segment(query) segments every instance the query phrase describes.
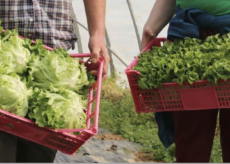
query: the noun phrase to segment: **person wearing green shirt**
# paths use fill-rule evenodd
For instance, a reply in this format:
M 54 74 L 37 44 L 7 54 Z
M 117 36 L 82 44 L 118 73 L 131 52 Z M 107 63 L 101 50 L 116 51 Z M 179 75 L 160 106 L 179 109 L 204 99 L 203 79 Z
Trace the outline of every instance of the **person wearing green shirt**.
M 220 110 L 217 109 L 213 110 L 182 111 L 176 112 L 165 112 L 155 113 L 155 117 L 158 124 L 159 132 L 159 137 L 166 148 L 168 147 L 174 142 L 176 147 L 175 151 L 176 161 L 181 163 L 202 162 L 209 162 L 214 138 L 217 121 L 217 118 L 219 118 L 221 145 L 223 162 L 230 162 L 230 109 L 222 109 Z M 173 36 L 181 38 L 188 37 L 200 38 L 202 39 L 206 37 L 202 37 L 202 30 L 205 34 L 212 35 L 211 31 L 215 31 L 218 33 L 222 34 L 230 32 L 230 0 L 157 0 L 143 29 L 142 42 L 142 49 L 153 39 L 157 37 L 161 30 L 169 23 L 168 35 L 168 39 L 172 39 L 169 36 Z
M 180 7 L 182 9 L 184 9 L 192 7 L 199 9 L 207 13 L 212 15 L 217 16 L 223 15 L 230 14 L 230 1 L 228 0 L 218 0 L 220 1 L 214 0 L 176 0 L 176 5 Z

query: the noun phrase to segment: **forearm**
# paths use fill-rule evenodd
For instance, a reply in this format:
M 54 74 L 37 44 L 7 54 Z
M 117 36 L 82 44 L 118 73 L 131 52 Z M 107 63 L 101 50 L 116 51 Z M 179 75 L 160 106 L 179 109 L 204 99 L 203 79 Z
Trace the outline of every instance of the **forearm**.
M 89 33 L 89 34 L 91 37 L 96 35 L 103 36 L 104 39 L 105 31 L 105 16 L 106 0 L 84 0 L 85 9 L 87 18 Z
M 93 63 L 97 63 L 99 59 L 100 55 L 104 60 L 103 73 L 102 75 L 104 80 L 107 77 L 109 62 L 110 59 L 105 45 L 105 39 L 104 41 L 105 33 L 105 16 L 106 0 L 84 0 L 85 9 L 87 18 L 89 33 L 90 37 L 89 42 L 89 49 L 91 53 L 91 60 Z M 96 76 L 98 75 L 98 74 L 97 70 L 92 70 L 90 73 Z
M 153 34 L 153 35 L 157 36 L 160 31 L 166 26 L 174 15 L 175 13 L 176 4 L 176 0 L 156 0 L 155 4 L 151 12 L 147 22 L 146 21 L 145 27 L 149 28 L 150 27 L 151 27 Z

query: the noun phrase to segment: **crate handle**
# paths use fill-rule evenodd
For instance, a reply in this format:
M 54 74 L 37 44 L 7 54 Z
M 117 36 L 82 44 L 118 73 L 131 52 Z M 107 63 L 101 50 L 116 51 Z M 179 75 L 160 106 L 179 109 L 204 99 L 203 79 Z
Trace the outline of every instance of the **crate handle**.
M 96 134 L 97 133 L 98 125 L 99 109 L 100 105 L 101 88 L 101 85 L 98 85 L 102 83 L 102 76 L 104 63 L 104 59 L 101 57 L 99 58 L 99 62 L 98 75 L 100 76 L 97 76 L 97 83 L 96 81 L 97 87 L 96 97 L 97 96 L 95 107 L 94 113 L 95 111 L 94 118 L 94 123 L 92 127 L 91 127 L 89 131 L 94 134 Z M 59 129 L 55 131 L 60 132 L 74 132 L 87 131 L 89 130 L 83 129 Z M 80 55 L 76 54 L 77 55 L 73 54 L 70 56 L 77 57 L 81 56 L 81 53 Z M 88 54 L 89 56 L 92 54 Z M 97 108 L 98 110 L 96 110 Z M 89 114 L 91 114 L 90 112 Z

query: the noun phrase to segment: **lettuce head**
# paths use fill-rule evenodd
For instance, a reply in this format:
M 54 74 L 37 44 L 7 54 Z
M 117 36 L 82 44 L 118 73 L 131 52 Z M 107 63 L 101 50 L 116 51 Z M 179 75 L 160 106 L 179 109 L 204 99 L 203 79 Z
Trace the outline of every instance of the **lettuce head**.
M 20 38 L 18 35 L 18 32 L 15 30 L 6 30 L 5 32 L 1 34 L 0 41 L 0 73 L 10 74 L 14 73 L 18 73 L 20 74 L 24 73 L 27 69 L 27 65 L 29 61 L 30 57 L 30 52 L 27 48 L 23 47 L 27 44 L 25 40 Z M 1 29 L 0 31 L 1 33 Z
M 52 87 L 57 88 L 63 88 L 78 92 L 85 86 L 89 86 L 89 82 L 86 69 L 84 64 L 80 64 L 78 58 L 72 58 L 65 50 L 61 49 L 55 49 L 54 51 L 50 51 L 44 48 L 42 42 L 38 39 L 37 42 L 34 46 L 29 47 L 32 53 L 31 58 L 29 64 L 29 75 L 28 82 L 29 86 L 35 87 L 39 87 L 44 89 L 48 89 Z
M 61 129 L 59 128 L 70 129 L 77 129 L 86 128 L 86 121 L 87 117 L 84 111 L 86 107 L 87 103 L 87 101 L 82 98 L 83 97 L 74 92 L 66 89 L 60 89 L 42 90 L 38 88 L 34 88 L 34 90 L 30 100 L 29 118 L 33 120 L 35 120 L 36 124 L 41 127 L 47 127 L 55 129 Z
M 15 74 L 15 75 L 10 76 L 5 74 L 1 74 L 3 75 L 0 75 L 0 108 L 3 110 L 10 112 L 19 116 L 24 117 L 27 115 L 28 109 L 28 98 L 29 92 L 26 87 L 25 83 L 21 81 L 19 76 Z

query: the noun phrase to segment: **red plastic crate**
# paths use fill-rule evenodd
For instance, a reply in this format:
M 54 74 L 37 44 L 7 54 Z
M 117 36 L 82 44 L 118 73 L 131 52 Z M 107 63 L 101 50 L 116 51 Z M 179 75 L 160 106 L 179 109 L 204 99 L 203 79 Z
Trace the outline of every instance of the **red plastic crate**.
M 3 110 L 0 110 L 0 130 L 14 135 L 23 138 L 37 143 L 48 147 L 54 149 L 58 150 L 65 154 L 72 155 L 86 142 L 93 136 L 97 133 L 98 129 L 99 111 L 100 100 L 101 90 L 102 76 L 103 64 L 104 62 L 102 58 L 100 58 L 97 64 L 92 64 L 89 58 L 92 54 L 74 54 L 70 56 L 74 57 L 73 58 L 77 57 L 89 60 L 85 64 L 86 68 L 87 66 L 87 71 L 98 69 L 98 74 L 96 83 L 91 86 L 88 96 L 88 104 L 86 109 L 87 119 L 87 129 L 65 129 L 55 130 L 43 127 L 39 127 L 32 121 L 28 119 L 20 117 L 11 113 L 7 112 Z M 74 135 L 68 132 L 80 132 L 80 135 Z M 92 103 L 95 103 L 95 107 L 92 111 Z M 47 47 L 47 49 L 52 50 L 51 48 Z M 92 118 L 93 122 L 91 123 Z
M 225 81 L 219 80 L 217 85 L 213 85 L 209 82 L 205 80 L 195 82 L 191 86 L 187 81 L 181 86 L 176 83 L 166 83 L 162 84 L 162 87 L 158 88 L 154 88 L 146 90 L 141 89 L 138 85 L 138 80 L 140 77 L 140 72 L 131 69 L 137 64 L 139 56 L 134 59 L 134 60 L 125 71 L 127 75 L 132 95 L 135 104 L 135 108 L 137 113 L 159 112 L 170 111 L 177 111 L 196 110 L 219 109 L 226 108 L 230 108 L 230 80 Z M 159 47 L 163 45 L 163 41 L 164 42 L 168 40 L 164 38 L 157 38 L 152 41 L 145 47 L 141 53 L 153 47 Z

